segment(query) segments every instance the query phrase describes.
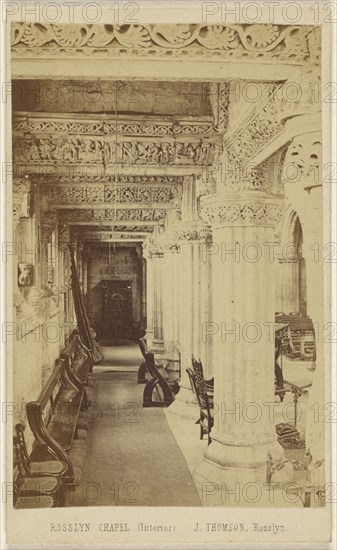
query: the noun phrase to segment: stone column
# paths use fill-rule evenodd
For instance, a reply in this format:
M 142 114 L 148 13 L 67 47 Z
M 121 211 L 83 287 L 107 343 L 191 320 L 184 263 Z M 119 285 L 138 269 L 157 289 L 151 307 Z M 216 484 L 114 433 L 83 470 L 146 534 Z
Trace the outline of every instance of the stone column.
M 180 249 L 171 235 L 163 234 L 163 243 L 162 243 L 164 255 L 163 261 L 162 294 L 162 306 L 163 334 L 165 350 L 163 358 L 168 362 L 167 369 L 177 371 L 179 358 L 180 348 L 179 333 L 180 323 L 179 319 L 180 315 L 180 292 L 181 288 L 180 269 Z
M 287 130 L 294 136 L 285 156 L 282 175 L 285 187 L 285 193 L 298 214 L 302 227 L 303 237 L 302 254 L 306 262 L 307 300 L 307 313 L 312 319 L 315 327 L 316 359 L 316 369 L 310 394 L 306 426 L 306 445 L 313 457 L 313 462 L 322 460 L 325 454 L 324 447 L 324 368 L 330 371 L 328 359 L 329 348 L 324 356 L 324 285 L 323 254 L 329 254 L 330 248 L 324 253 L 323 244 L 323 206 L 321 164 L 321 117 L 320 113 L 308 115 L 300 115 L 289 118 L 285 124 Z M 309 411 L 318 404 L 319 408 L 319 421 Z M 317 476 L 322 482 L 324 475 L 324 463 Z M 325 241 L 329 242 L 329 227 Z M 327 220 L 330 212 L 326 212 Z M 329 284 L 327 276 L 325 284 Z
M 192 392 L 186 368 L 191 368 L 191 355 L 201 359 L 206 373 L 210 373 L 207 350 L 207 344 L 203 337 L 205 327 L 210 318 L 209 288 L 208 271 L 209 267 L 204 248 L 211 238 L 211 231 L 204 222 L 183 222 L 174 228 L 173 234 L 180 248 L 180 253 L 178 258 L 180 271 L 178 282 L 180 293 L 177 306 L 180 320 L 180 336 L 181 370 L 180 390 L 176 397 L 175 402 L 170 406 L 169 411 L 184 417 L 196 418 L 196 402 Z
M 201 484 L 205 482 L 225 483 L 265 481 L 266 459 L 270 451 L 274 461 L 283 458 L 283 450 L 277 441 L 275 427 L 268 403 L 272 405 L 274 401 L 274 334 L 273 327 L 275 311 L 275 263 L 270 256 L 270 248 L 264 243 L 274 243 L 274 228 L 282 213 L 282 200 L 263 191 L 241 191 L 243 184 L 236 192 L 217 193 L 202 198 L 201 206 L 204 217 L 211 223 L 213 235 L 212 276 L 212 324 L 209 334 L 209 344 L 212 348 L 215 383 L 215 415 L 214 426 L 211 433 L 212 443 L 205 452 L 204 459 L 195 472 L 195 480 Z
M 153 243 L 151 250 L 153 270 L 154 295 L 153 306 L 153 332 L 152 349 L 156 355 L 161 355 L 164 350 L 163 321 L 163 279 L 164 255 L 161 247 L 157 244 Z

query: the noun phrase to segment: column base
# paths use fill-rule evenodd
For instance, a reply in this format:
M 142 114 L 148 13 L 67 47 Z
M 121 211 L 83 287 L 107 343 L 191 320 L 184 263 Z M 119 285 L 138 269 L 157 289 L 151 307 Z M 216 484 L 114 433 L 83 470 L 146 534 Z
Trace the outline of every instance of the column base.
M 229 446 L 214 441 L 207 448 L 203 459 L 193 473 L 193 478 L 204 505 L 209 506 L 222 506 L 226 504 L 230 506 L 258 506 L 271 505 L 270 487 L 267 482 L 267 466 L 268 452 L 270 452 L 274 465 L 285 459 L 283 449 L 277 441 L 272 443 L 247 447 Z M 289 463 L 285 463 L 284 467 L 273 474 L 271 481 L 273 485 L 272 489 L 276 491 L 278 486 L 292 481 L 293 473 L 293 466 Z M 282 494 L 278 494 L 278 501 L 282 498 Z
M 168 409 L 168 413 L 169 412 L 180 417 L 194 420 L 196 422 L 199 417 L 199 409 L 194 395 L 192 390 L 184 387 L 180 387 L 179 393 L 175 396 L 175 400 Z

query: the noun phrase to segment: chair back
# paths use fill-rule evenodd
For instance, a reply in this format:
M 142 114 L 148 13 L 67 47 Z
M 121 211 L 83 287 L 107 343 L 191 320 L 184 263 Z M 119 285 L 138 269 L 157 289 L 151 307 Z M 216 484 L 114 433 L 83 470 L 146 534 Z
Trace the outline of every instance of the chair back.
M 188 375 L 192 391 L 195 396 L 196 396 L 196 392 L 195 383 L 193 377 L 193 371 L 189 368 L 187 368 L 186 371 Z
M 142 338 L 139 339 L 139 344 L 140 350 L 145 360 L 146 360 L 146 354 L 149 352 L 146 340 Z

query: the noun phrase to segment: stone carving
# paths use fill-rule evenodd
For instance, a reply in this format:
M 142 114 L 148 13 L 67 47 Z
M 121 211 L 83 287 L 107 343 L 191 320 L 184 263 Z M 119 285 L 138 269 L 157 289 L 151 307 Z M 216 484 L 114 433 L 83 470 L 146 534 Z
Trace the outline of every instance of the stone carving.
M 212 224 L 219 225 L 245 225 L 243 226 L 251 225 L 276 226 L 283 215 L 283 206 L 280 202 L 274 203 L 270 201 L 261 200 L 231 201 L 219 201 L 207 202 L 207 198 L 201 202 L 201 212 L 202 218 Z M 216 194 L 208 198 L 216 197 Z
M 203 226 L 199 224 L 199 227 L 196 223 L 188 225 L 187 224 L 173 230 L 173 236 L 176 241 L 199 242 L 208 243 L 212 241 L 212 232 L 210 228 L 204 225 Z
M 48 185 L 57 186 L 59 185 L 73 183 L 85 185 L 96 184 L 106 184 L 107 186 L 115 184 L 124 184 L 128 185 L 137 184 L 144 186 L 154 184 L 159 186 L 164 185 L 168 185 L 176 187 L 183 184 L 184 180 L 184 176 L 148 175 L 136 175 L 120 174 L 116 177 L 113 175 L 85 175 L 85 176 L 73 173 L 68 174 L 70 175 L 51 176 L 39 175 L 34 176 L 35 180 L 41 185 Z
M 71 115 L 66 121 L 57 119 L 57 115 L 50 114 L 48 118 L 37 115 L 28 117 L 18 114 L 15 116 L 13 128 L 16 133 L 26 132 L 37 133 L 86 135 L 116 135 L 116 130 L 118 135 L 127 136 L 148 136 L 159 137 L 185 135 L 194 136 L 211 135 L 215 133 L 213 124 L 199 120 L 186 123 L 182 120 L 169 120 L 161 122 L 152 122 L 136 119 L 129 117 L 130 120 L 121 122 L 117 118 L 117 130 L 115 122 L 107 120 L 101 121 L 97 120 L 91 121 L 74 119 Z
M 44 187 L 45 195 L 49 202 L 55 202 L 59 204 L 80 203 L 147 203 L 169 203 L 173 196 L 177 195 L 178 191 L 175 187 L 165 186 L 156 187 L 148 186 L 147 187 L 133 186 L 126 187 L 122 186 L 117 186 L 113 187 L 113 182 L 110 186 L 91 186 L 77 185 L 67 186 L 61 185 L 56 187 L 55 185 L 48 185 Z
M 225 138 L 225 144 L 229 163 L 236 163 L 243 161 L 247 162 L 247 157 L 251 158 L 255 155 L 280 132 L 285 128 L 279 119 L 282 103 L 282 95 L 280 92 L 282 85 L 278 84 L 266 84 L 261 100 L 255 103 L 253 108 L 242 122 L 239 127 L 234 128 Z
M 118 53 L 121 49 L 142 55 L 146 54 L 155 55 L 174 53 L 179 54 L 187 52 L 192 55 L 204 54 L 211 55 L 220 51 L 224 57 L 264 59 L 268 58 L 276 62 L 281 59 L 304 62 L 310 58 L 313 40 L 311 26 L 287 26 L 267 24 L 243 25 L 237 24 L 221 25 L 191 24 L 169 25 L 158 24 L 146 25 L 111 25 L 81 24 L 63 25 L 44 23 L 21 23 L 13 22 L 11 26 L 11 43 L 14 56 L 32 49 L 36 55 L 48 48 L 49 52 L 56 55 L 71 53 L 82 54 L 103 51 L 111 55 Z
M 299 183 L 307 187 L 320 185 L 322 183 L 321 172 L 321 134 L 318 132 L 314 133 L 303 134 L 294 138 L 285 155 L 282 171 L 282 179 L 285 184 L 290 183 L 294 184 Z
M 224 134 L 227 128 L 229 115 L 228 108 L 230 99 L 229 86 L 228 82 L 219 84 L 218 97 L 218 114 L 217 123 L 216 127 L 218 132 Z
M 172 141 L 168 142 L 158 141 L 124 141 L 117 144 L 117 152 L 115 142 L 112 138 L 82 137 L 70 137 L 56 138 L 52 136 L 45 136 L 44 138 L 36 137 L 16 137 L 14 155 L 16 163 L 49 164 L 59 163 L 66 164 L 114 164 L 118 162 L 123 166 L 144 165 L 196 165 L 200 166 L 210 164 L 217 158 L 219 151 L 219 145 L 210 141 L 199 140 L 195 142 L 186 141 L 182 142 Z
M 19 263 L 18 266 L 18 285 L 22 287 L 25 287 L 33 285 L 32 284 L 33 266 L 31 264 L 27 263 Z
M 163 220 L 165 217 L 166 209 L 160 208 L 149 209 L 143 208 L 130 208 L 126 209 L 87 209 L 63 210 L 61 216 L 61 224 L 81 222 L 103 221 L 120 221 L 153 222 L 157 222 Z

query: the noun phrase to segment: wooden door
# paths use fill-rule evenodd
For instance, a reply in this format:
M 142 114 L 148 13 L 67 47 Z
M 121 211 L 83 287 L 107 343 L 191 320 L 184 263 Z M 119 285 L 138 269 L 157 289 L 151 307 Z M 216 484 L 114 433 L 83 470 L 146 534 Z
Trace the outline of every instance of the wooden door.
M 132 324 L 132 290 L 130 281 L 102 281 L 102 334 L 104 340 L 111 341 L 128 338 L 129 331 Z

